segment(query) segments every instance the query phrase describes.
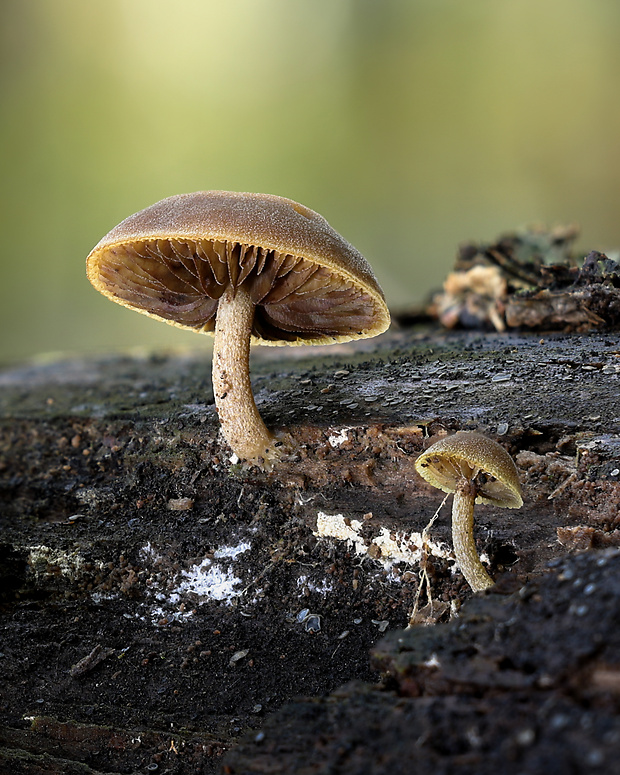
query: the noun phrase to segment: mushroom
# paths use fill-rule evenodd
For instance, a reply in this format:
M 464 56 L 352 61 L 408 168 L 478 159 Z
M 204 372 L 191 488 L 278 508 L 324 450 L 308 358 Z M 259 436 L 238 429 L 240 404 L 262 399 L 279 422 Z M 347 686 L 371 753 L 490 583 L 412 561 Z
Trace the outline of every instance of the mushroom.
M 225 440 L 240 459 L 259 464 L 278 457 L 275 436 L 266 428 L 254 402 L 249 375 L 250 342 L 271 345 L 329 344 L 374 336 L 388 329 L 390 318 L 382 291 L 367 261 L 317 213 L 294 201 L 273 195 L 219 191 L 204 191 L 169 197 L 125 219 L 104 237 L 87 257 L 87 277 L 96 289 L 113 301 L 175 326 L 214 336 L 212 371 L 215 402 Z
M 523 505 L 517 469 L 508 452 L 496 442 L 478 433 L 460 431 L 436 442 L 420 455 L 415 464 L 416 470 L 430 484 L 446 493 L 454 493 L 452 512 L 452 532 L 454 549 L 457 562 L 463 574 L 473 591 L 480 591 L 493 586 L 494 582 L 483 566 L 478 555 L 473 534 L 473 521 L 474 503 L 484 503 L 507 508 L 519 508 Z

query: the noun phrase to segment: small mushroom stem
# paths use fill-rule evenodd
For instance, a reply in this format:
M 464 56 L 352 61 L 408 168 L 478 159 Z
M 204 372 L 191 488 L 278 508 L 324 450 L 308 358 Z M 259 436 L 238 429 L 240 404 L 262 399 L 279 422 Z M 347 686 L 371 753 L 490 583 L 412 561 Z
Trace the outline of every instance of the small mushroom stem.
M 255 403 L 251 386 L 249 369 L 250 340 L 255 306 L 249 292 L 243 285 L 236 287 L 230 285 L 219 299 L 216 321 L 212 367 L 212 377 L 215 402 L 224 436 L 235 454 L 242 460 L 255 461 L 275 458 L 274 438 L 263 422 Z
M 452 529 L 453 545 L 457 562 L 463 575 L 474 592 L 481 591 L 490 587 L 495 583 L 485 569 L 480 560 L 476 547 L 473 532 L 474 519 L 473 521 L 475 499 L 478 491 L 474 481 L 461 479 L 454 494 L 452 513 Z

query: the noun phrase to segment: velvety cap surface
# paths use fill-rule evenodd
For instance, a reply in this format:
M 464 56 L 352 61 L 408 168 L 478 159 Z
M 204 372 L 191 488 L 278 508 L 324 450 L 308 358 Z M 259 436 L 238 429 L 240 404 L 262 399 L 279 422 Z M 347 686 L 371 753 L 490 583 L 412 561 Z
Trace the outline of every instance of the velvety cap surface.
M 517 468 L 508 452 L 498 443 L 480 434 L 473 432 L 461 431 L 441 439 L 426 450 L 417 460 L 415 465 L 418 472 L 426 481 L 445 492 L 454 492 L 457 482 L 462 478 L 471 479 L 476 475 L 480 484 L 480 493 L 476 499 L 476 503 L 484 503 L 511 508 L 520 508 L 523 504 Z
M 227 286 L 246 284 L 256 305 L 253 339 L 268 344 L 330 343 L 377 335 L 389 326 L 389 315 L 384 297 L 371 269 L 361 254 L 340 235 L 319 214 L 291 200 L 271 195 L 215 191 L 207 191 L 169 197 L 125 219 L 102 239 L 87 258 L 88 279 L 101 293 L 121 304 L 174 325 L 205 333 L 213 332 L 218 300 Z

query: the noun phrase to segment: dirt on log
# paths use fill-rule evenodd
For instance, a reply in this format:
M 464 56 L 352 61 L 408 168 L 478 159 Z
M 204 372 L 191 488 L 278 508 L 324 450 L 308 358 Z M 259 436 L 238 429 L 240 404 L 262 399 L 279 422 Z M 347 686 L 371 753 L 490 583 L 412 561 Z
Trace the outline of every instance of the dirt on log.
M 447 624 L 391 632 L 373 651 L 374 664 L 386 675 L 382 687 L 353 682 L 326 697 L 294 700 L 268 720 L 262 730 L 233 750 L 227 759 L 226 772 L 278 775 L 282 773 L 339 773 L 343 775 L 433 773 L 497 773 L 539 775 L 550 773 L 615 772 L 620 751 L 620 639 L 618 633 L 620 582 L 620 554 L 617 548 L 552 562 L 549 575 L 530 582 L 511 595 L 488 593 L 465 603 L 459 617 Z
M 529 773 L 525 752 L 567 763 L 550 771 L 571 772 L 575 763 L 612 773 L 620 745 L 617 706 L 620 653 L 611 623 L 617 623 L 620 531 L 620 348 L 616 336 L 446 333 L 408 329 L 355 345 L 258 353 L 251 364 L 257 405 L 269 427 L 289 429 L 297 451 L 269 474 L 235 464 L 221 441 L 204 352 L 54 360 L 0 372 L 0 615 L 0 771 L 23 773 L 385 772 L 399 771 L 393 748 L 404 723 L 412 723 L 407 745 L 435 772 L 497 772 L 503 751 Z M 475 507 L 478 550 L 498 585 L 458 610 L 472 594 L 453 561 L 448 506 L 429 524 L 444 497 L 415 475 L 414 459 L 433 439 L 459 429 L 478 430 L 503 444 L 517 462 L 525 503 L 520 511 Z M 583 627 L 593 617 L 593 640 L 584 642 Z M 583 581 L 568 595 L 568 574 Z M 528 636 L 516 622 L 527 619 Z M 556 640 L 563 649 L 545 651 Z

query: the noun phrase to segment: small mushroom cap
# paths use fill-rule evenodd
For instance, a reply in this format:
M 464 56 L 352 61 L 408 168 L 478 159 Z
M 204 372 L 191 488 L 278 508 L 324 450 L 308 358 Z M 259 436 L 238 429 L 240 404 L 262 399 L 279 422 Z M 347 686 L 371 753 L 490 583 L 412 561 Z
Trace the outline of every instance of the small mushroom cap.
M 435 487 L 449 493 L 454 492 L 459 481 L 465 479 L 469 480 L 478 475 L 480 490 L 475 502 L 510 508 L 520 508 L 523 504 L 519 479 L 516 467 L 508 452 L 498 443 L 480 434 L 473 432 L 460 431 L 455 434 L 441 439 L 426 450 L 417 460 L 415 464 L 416 469 L 423 478 Z
M 87 275 L 94 287 L 113 301 L 181 328 L 209 334 L 214 331 L 218 301 L 227 286 L 246 283 L 256 307 L 252 340 L 264 344 L 324 344 L 374 336 L 388 329 L 390 317 L 381 288 L 365 258 L 339 234 L 319 214 L 291 200 L 272 195 L 218 191 L 205 191 L 169 197 L 125 219 L 102 239 L 87 258 Z

